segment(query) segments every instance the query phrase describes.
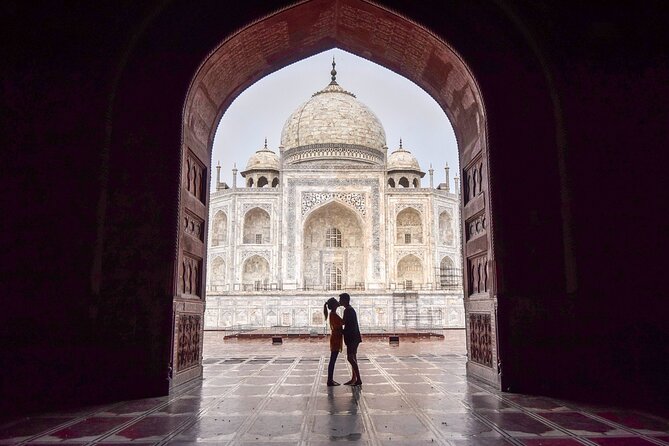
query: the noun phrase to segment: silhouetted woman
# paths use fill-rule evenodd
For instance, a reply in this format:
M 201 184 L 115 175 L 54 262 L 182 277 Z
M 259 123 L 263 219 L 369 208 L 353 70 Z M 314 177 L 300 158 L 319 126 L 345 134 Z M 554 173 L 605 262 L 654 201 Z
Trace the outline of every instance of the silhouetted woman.
M 339 307 L 339 303 L 336 298 L 331 298 L 324 304 L 324 315 L 327 322 L 328 318 L 328 309 L 330 310 L 329 315 L 329 323 L 331 332 L 330 339 L 330 348 L 331 354 L 328 369 L 328 375 L 327 386 L 337 386 L 341 384 L 333 380 L 333 377 L 335 365 L 338 355 L 343 350 L 343 332 L 342 334 L 343 320 L 336 312 L 336 308 Z

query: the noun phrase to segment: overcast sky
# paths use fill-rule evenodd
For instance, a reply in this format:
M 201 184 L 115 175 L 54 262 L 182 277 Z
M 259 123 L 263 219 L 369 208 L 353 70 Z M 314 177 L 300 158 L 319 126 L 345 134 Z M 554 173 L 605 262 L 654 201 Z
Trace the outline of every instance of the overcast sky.
M 339 49 L 332 49 L 293 64 L 261 79 L 239 95 L 222 117 L 215 137 L 212 157 L 213 165 L 221 162 L 221 181 L 232 184 L 232 168 L 235 161 L 240 172 L 245 169 L 248 158 L 264 145 L 264 137 L 268 138 L 268 147 L 277 153 L 282 129 L 286 120 L 295 109 L 310 98 L 313 93 L 322 89 L 329 83 L 332 57 L 336 59 L 337 81 L 344 89 L 353 93 L 378 116 L 384 127 L 390 154 L 399 146 L 399 138 L 403 139 L 403 147 L 414 154 L 426 175 L 422 182 L 423 187 L 429 186 L 429 176 L 427 172 L 431 162 L 435 171 L 434 186 L 444 181 L 444 166 L 447 161 L 450 167 L 451 187 L 458 170 L 457 146 L 451 124 L 439 106 L 427 93 L 407 79 L 381 66 Z M 238 175 L 238 185 L 244 185 L 243 179 Z M 211 180 L 215 182 L 215 170 Z

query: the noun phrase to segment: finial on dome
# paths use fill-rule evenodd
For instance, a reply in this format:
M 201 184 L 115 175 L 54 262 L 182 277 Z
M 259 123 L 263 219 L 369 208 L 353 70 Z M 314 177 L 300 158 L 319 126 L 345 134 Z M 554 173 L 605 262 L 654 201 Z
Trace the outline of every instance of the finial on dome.
M 403 150 L 403 147 L 402 138 L 400 138 L 399 143 L 399 150 Z
M 336 66 L 336 64 L 334 56 L 333 57 L 331 75 L 331 84 L 336 84 L 336 77 L 337 73 L 335 68 Z
M 264 149 L 267 150 L 267 137 L 265 137 L 264 142 Z

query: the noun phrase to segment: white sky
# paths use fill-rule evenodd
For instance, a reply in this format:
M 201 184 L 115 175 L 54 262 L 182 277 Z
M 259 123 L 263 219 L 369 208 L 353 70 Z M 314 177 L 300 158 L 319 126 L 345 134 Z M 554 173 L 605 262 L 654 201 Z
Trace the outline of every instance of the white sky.
M 332 57 L 336 59 L 337 81 L 344 89 L 353 93 L 377 115 L 385 129 L 389 154 L 399 146 L 399 138 L 403 139 L 403 148 L 413 153 L 426 175 L 423 179 L 422 186 L 429 187 L 429 165 L 433 163 L 435 187 L 444 180 L 444 166 L 447 161 L 450 167 L 451 189 L 458 170 L 457 144 L 450 122 L 440 107 L 426 92 L 409 80 L 379 65 L 339 49 L 332 49 L 300 61 L 271 74 L 260 80 L 239 95 L 230 106 L 221 119 L 215 136 L 212 157 L 212 166 L 221 163 L 221 180 L 232 186 L 232 168 L 235 161 L 240 172 L 244 170 L 249 157 L 264 145 L 264 137 L 268 138 L 268 147 L 277 153 L 283 125 L 292 112 L 316 92 L 322 89 L 329 83 Z M 238 185 L 243 185 L 244 181 L 238 173 Z M 215 182 L 215 169 L 212 173 L 212 187 Z

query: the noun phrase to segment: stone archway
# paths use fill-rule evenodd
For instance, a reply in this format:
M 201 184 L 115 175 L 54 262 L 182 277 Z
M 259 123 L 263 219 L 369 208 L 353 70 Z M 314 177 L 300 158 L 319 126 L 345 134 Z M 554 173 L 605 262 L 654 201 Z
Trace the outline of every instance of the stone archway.
M 493 228 L 490 199 L 486 112 L 478 85 L 472 73 L 460 56 L 445 42 L 425 28 L 381 6 L 361 0 L 310 0 L 290 7 L 250 25 L 224 40 L 201 65 L 191 82 L 184 107 L 183 120 L 182 160 L 184 176 L 199 178 L 208 174 L 210 154 L 217 122 L 238 93 L 262 77 L 300 59 L 335 46 L 378 63 L 410 79 L 431 95 L 440 105 L 451 121 L 458 141 L 460 164 L 464 187 L 462 216 L 465 225 L 484 216 L 488 222 L 485 234 L 478 234 L 476 245 L 467 245 L 469 234 L 463 229 L 465 283 L 473 283 L 467 276 L 473 271 L 488 268 L 483 288 L 476 287 L 476 300 L 468 299 L 470 292 L 465 297 L 468 348 L 472 338 L 477 339 L 477 348 L 485 350 L 485 363 L 470 358 L 467 369 L 470 373 L 499 387 L 501 382 L 497 366 L 499 362 L 496 333 L 496 309 L 493 244 L 489 235 Z M 181 213 L 194 212 L 192 196 L 202 189 L 189 187 L 193 182 L 184 181 L 182 186 Z M 175 295 L 175 320 L 181 319 L 183 296 Z M 409 35 L 416 51 L 407 51 L 405 39 L 395 39 L 395 35 Z M 481 330 L 492 334 L 481 344 Z M 179 259 L 188 256 L 180 242 Z M 192 165 L 197 167 L 194 176 L 189 172 Z M 391 33 L 380 33 L 379 29 L 391 29 Z M 199 200 L 206 206 L 206 196 Z
M 366 253 L 364 239 L 364 228 L 360 219 L 352 209 L 336 201 L 332 201 L 315 209 L 308 214 L 303 224 L 303 238 L 302 275 L 304 284 L 327 290 L 339 290 L 343 287 L 365 282 Z

